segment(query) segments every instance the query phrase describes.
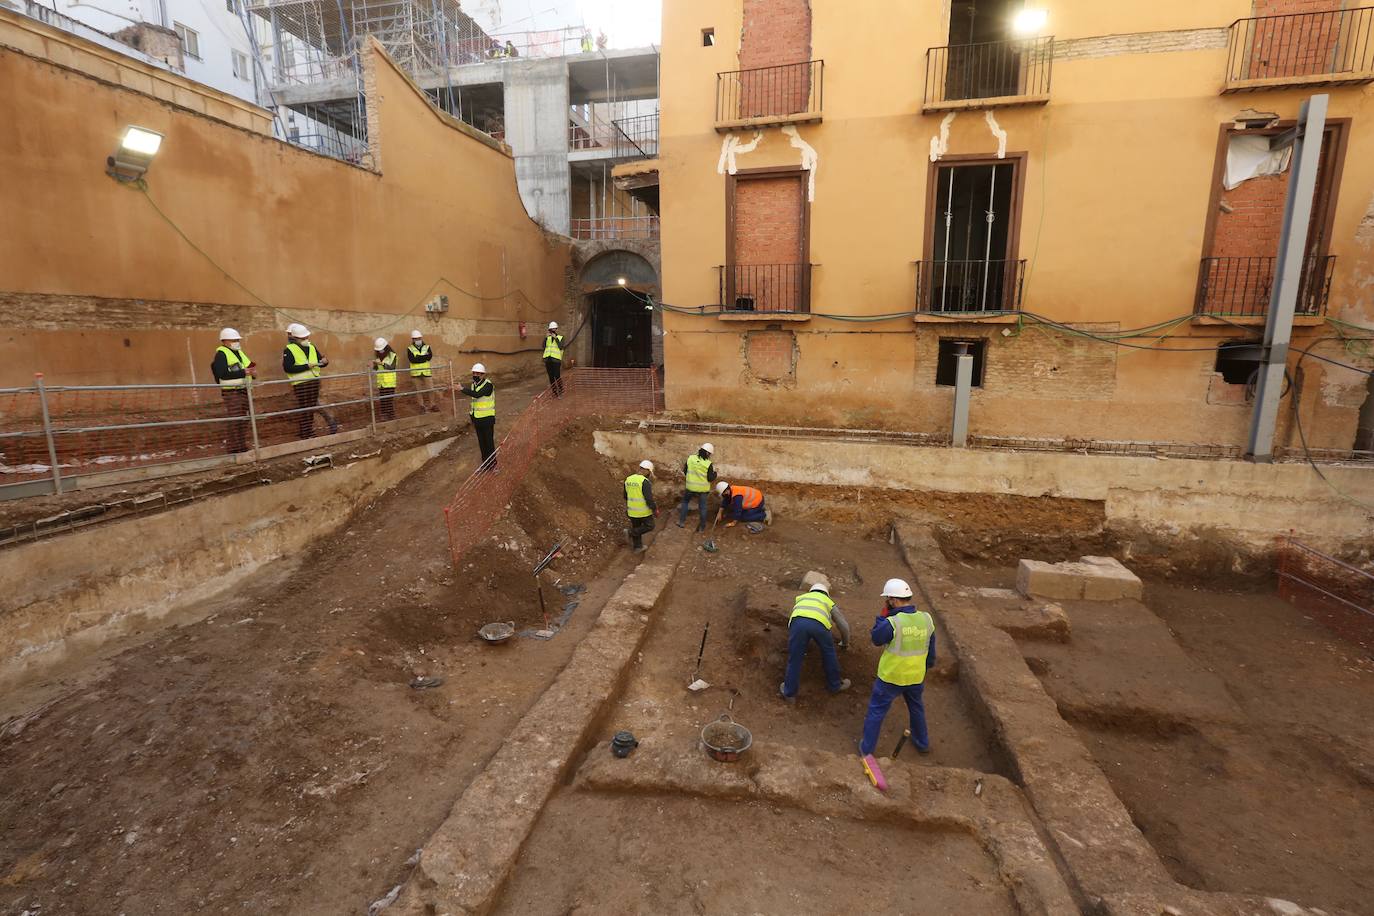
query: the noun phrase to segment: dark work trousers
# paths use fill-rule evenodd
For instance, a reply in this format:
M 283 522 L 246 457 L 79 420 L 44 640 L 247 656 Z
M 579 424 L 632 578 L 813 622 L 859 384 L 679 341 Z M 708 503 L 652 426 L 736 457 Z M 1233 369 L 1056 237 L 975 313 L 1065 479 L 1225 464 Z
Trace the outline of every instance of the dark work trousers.
M 691 502 L 695 497 L 698 507 L 699 521 L 697 530 L 701 531 L 706 528 L 707 508 L 707 492 L 686 491 L 683 496 L 679 513 L 679 527 L 683 527 L 690 509 Z
M 561 376 L 562 360 L 551 357 L 545 357 L 544 362 L 550 385 L 553 389 L 555 397 L 562 397 L 563 393 L 563 384 L 561 381 Z
M 478 441 L 482 461 L 485 465 L 487 460 L 493 456 L 496 450 L 494 429 L 495 425 L 495 417 L 487 417 L 483 418 L 472 418 L 472 422 Z M 495 470 L 497 462 L 493 459 L 489 467 Z
M 396 388 L 378 388 L 378 419 L 382 421 L 394 420 L 396 415 L 395 400 Z
M 653 516 L 642 518 L 629 517 L 632 547 L 637 550 L 643 547 L 643 536 L 654 530 L 656 521 Z
M 908 709 L 912 743 L 919 750 L 928 750 L 930 745 L 923 702 L 923 684 L 904 686 L 894 685 L 880 679 L 875 679 L 868 709 L 866 713 L 860 747 L 861 754 L 871 754 L 875 750 L 884 719 L 890 707 L 898 696 L 904 697 Z
M 821 622 L 810 618 L 799 617 L 791 619 L 788 629 L 788 658 L 782 692 L 787 697 L 795 697 L 798 691 L 803 661 L 810 642 L 815 642 L 819 647 L 828 690 L 832 693 L 838 692 L 842 683 L 836 647 L 829 629 Z
M 298 438 L 305 439 L 312 437 L 314 414 L 320 398 L 320 382 L 317 378 L 291 386 L 295 400 L 296 408 L 300 412 L 295 415 L 298 425 Z
M 249 403 L 246 389 L 238 389 L 222 389 L 222 396 L 226 414 L 229 418 L 247 418 Z M 248 423 L 246 419 L 232 419 L 227 424 L 227 449 L 230 454 L 240 453 L 248 450 L 247 443 Z

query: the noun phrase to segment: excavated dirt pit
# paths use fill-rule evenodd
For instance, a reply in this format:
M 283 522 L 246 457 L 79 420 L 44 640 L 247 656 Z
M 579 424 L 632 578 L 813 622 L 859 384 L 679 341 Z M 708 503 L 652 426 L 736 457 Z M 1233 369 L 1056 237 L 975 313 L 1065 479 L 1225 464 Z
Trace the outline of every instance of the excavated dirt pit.
M 1374 843 L 1374 725 L 1366 713 L 1374 702 L 1374 663 L 1355 643 L 1344 641 L 1268 591 L 1212 591 L 1147 579 L 1144 602 L 1061 602 L 1073 631 L 1068 643 L 1018 638 L 1020 648 L 1066 719 L 1071 722 L 1175 880 L 1201 890 L 1254 893 L 1352 913 L 1374 913 L 1374 875 L 1368 867 L 1368 851 Z M 955 562 L 950 565 L 962 586 L 985 589 L 975 597 L 980 610 L 991 614 L 1011 599 L 988 596 L 987 589 L 1012 587 L 1015 567 Z

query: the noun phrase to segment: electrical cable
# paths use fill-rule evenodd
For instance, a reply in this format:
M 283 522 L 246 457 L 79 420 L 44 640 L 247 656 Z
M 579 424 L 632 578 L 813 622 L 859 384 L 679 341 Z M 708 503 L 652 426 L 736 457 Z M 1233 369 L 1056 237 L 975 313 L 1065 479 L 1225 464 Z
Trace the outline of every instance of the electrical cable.
M 1309 350 L 1323 342 L 1341 338 L 1328 336 L 1318 339 L 1305 348 L 1297 349 L 1300 355 L 1294 368 L 1295 384 L 1293 395 L 1293 413 L 1295 425 L 1304 454 L 1304 458 L 1324 484 L 1339 496 L 1370 513 L 1374 513 L 1374 506 L 1366 503 L 1344 492 L 1329 479 L 1312 456 L 1302 422 L 1301 411 L 1301 401 L 1303 377 L 1301 363 L 1309 355 L 1315 357 Z

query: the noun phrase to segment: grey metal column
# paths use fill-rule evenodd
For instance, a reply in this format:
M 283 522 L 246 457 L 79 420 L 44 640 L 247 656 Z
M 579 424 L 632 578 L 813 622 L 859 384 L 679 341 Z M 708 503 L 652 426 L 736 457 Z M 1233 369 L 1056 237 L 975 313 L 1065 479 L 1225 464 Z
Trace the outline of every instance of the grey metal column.
M 1298 292 L 1302 283 L 1308 230 L 1312 209 L 1329 97 L 1320 93 L 1301 103 L 1290 177 L 1288 185 L 1272 292 L 1266 321 L 1264 358 L 1260 365 L 1255 404 L 1246 456 L 1252 462 L 1268 463 L 1273 461 L 1273 444 L 1280 399 L 1282 393 Z
M 970 399 L 971 393 L 974 357 L 969 351 L 969 343 L 959 343 L 956 361 L 956 379 L 953 422 L 952 446 L 958 448 L 966 447 L 967 443 Z
M 35 384 L 38 392 L 46 444 L 50 462 L 51 475 L 53 481 L 54 493 L 59 495 L 63 492 L 61 476 L 47 397 L 46 387 L 42 373 L 35 373 Z

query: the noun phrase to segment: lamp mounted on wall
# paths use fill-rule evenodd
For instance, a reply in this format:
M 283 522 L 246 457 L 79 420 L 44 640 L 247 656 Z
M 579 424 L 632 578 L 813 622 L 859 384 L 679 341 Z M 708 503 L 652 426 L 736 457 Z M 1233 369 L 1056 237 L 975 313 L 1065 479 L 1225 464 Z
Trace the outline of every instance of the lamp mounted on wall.
M 1048 18 L 1048 13 L 1046 9 L 1026 7 L 1018 11 L 1012 20 L 1012 29 L 1015 34 L 1022 37 L 1030 37 L 1038 34 L 1045 28 Z
M 107 174 L 119 181 L 128 182 L 137 180 L 145 174 L 159 150 L 163 139 L 163 134 L 130 124 L 125 130 L 113 155 L 107 157 Z

